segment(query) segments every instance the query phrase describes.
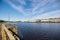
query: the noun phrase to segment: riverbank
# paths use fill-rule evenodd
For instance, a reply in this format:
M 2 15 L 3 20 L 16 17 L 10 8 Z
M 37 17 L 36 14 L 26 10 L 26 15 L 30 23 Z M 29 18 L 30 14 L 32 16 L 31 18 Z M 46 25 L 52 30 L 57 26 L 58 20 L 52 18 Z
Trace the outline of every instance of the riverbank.
M 0 40 L 2 40 L 2 36 L 1 31 L 0 29 Z

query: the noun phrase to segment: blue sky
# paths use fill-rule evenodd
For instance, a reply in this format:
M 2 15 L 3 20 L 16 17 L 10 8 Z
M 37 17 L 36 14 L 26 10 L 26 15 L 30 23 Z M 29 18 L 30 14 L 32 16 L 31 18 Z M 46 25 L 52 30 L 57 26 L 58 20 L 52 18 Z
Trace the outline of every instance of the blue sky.
M 8 20 L 8 16 L 10 16 L 10 20 L 12 21 L 21 20 L 28 20 L 39 19 L 52 18 L 59 18 L 60 16 L 60 0 L 0 0 L 0 20 Z

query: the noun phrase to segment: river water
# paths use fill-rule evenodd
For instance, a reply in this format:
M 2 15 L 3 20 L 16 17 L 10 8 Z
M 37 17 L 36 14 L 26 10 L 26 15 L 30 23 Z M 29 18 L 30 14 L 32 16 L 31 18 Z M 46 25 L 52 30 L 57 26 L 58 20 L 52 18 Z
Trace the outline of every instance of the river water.
M 20 36 L 25 40 L 60 40 L 60 23 L 26 23 L 18 22 L 18 32 L 19 36 Z

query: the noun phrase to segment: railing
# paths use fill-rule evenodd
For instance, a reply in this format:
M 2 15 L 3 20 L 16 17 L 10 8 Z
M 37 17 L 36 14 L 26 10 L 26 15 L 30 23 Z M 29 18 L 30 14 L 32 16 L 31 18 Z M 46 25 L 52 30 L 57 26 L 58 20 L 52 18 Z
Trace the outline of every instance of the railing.
M 15 37 L 14 37 L 12 33 L 11 34 L 11 30 L 10 32 L 7 27 L 6 28 L 5 24 L 2 24 L 2 40 L 9 40 L 7 39 L 12 40 L 16 40 L 16 39 L 17 38 L 17 40 L 21 40 L 17 37 L 15 39 Z

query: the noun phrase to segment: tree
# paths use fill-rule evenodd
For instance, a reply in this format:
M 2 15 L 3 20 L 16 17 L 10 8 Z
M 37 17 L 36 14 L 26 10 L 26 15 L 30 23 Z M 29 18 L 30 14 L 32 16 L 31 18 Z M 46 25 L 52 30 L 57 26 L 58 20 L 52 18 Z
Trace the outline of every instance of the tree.
M 0 20 L 0 22 L 6 22 L 4 20 Z

